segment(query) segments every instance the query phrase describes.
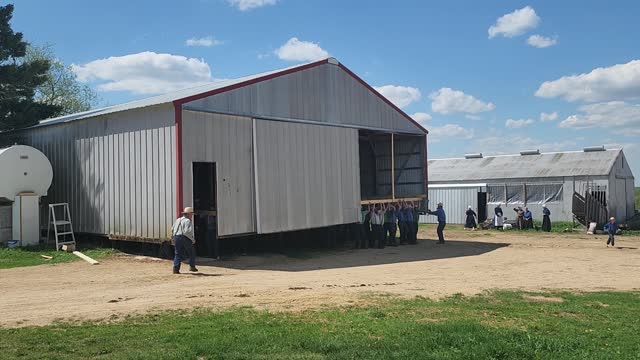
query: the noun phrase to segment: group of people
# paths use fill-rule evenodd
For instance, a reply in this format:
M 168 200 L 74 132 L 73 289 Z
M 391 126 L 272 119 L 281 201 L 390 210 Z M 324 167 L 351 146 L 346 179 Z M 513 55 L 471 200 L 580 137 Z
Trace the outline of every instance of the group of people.
M 530 211 L 528 207 L 524 207 L 518 206 L 513 209 L 516 214 L 516 218 L 515 227 L 519 230 L 534 229 L 533 216 L 532 212 Z M 497 204 L 494 210 L 495 214 L 493 224 L 497 228 L 503 228 L 505 219 L 501 204 Z M 541 230 L 545 232 L 551 232 L 551 223 L 550 218 L 551 212 L 545 204 L 543 204 L 543 220 Z
M 394 246 L 417 243 L 417 236 L 420 204 L 411 202 L 400 201 L 394 204 L 390 203 L 386 204 L 383 203 L 372 205 L 363 206 L 362 211 L 361 231 L 356 240 L 356 248 L 372 248 L 376 247 L 380 249 L 386 246 Z M 395 237 L 399 229 L 399 238 Z

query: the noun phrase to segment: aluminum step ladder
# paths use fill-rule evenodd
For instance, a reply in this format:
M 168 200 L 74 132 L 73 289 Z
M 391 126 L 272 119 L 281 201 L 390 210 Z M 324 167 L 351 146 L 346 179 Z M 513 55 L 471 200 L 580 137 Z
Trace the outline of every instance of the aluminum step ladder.
M 51 228 L 53 227 L 56 243 L 56 250 L 60 250 L 62 245 L 72 244 L 76 244 L 68 203 L 49 204 L 49 223 L 47 233 L 47 243 L 48 245 Z M 56 216 L 56 208 L 61 209 L 62 219 L 58 219 Z M 71 239 L 67 238 L 70 234 Z

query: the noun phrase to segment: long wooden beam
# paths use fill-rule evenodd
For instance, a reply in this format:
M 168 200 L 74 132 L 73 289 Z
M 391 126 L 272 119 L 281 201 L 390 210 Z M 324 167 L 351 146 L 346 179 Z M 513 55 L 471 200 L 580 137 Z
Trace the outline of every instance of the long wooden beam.
M 419 195 L 421 196 L 403 198 L 387 199 L 364 200 L 361 201 L 361 205 L 379 204 L 386 203 L 391 203 L 404 201 L 408 202 L 417 201 L 422 201 L 427 197 L 424 195 Z

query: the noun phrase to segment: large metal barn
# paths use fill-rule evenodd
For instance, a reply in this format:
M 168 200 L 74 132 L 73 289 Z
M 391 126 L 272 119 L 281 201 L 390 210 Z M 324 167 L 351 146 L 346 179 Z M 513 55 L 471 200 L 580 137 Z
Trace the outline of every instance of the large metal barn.
M 172 221 L 184 206 L 193 205 L 198 214 L 215 214 L 218 237 L 227 237 L 284 232 L 359 222 L 361 203 L 374 199 L 382 201 L 426 196 L 427 131 L 334 58 L 319 61 L 233 80 L 229 80 L 109 107 L 42 121 L 34 127 L 0 135 L 4 140 L 32 146 L 42 151 L 51 161 L 54 171 L 53 184 L 45 201 L 50 203 L 69 202 L 76 232 L 105 235 L 113 239 L 158 243 L 169 238 Z

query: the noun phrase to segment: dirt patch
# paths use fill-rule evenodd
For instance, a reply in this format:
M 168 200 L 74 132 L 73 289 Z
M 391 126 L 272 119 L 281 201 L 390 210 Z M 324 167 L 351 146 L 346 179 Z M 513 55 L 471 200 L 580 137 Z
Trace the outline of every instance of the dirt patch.
M 98 320 L 124 318 L 128 315 L 172 309 L 188 309 L 199 307 L 222 309 L 233 306 L 292 312 L 331 307 L 350 308 L 393 296 L 411 299 L 418 297 L 437 299 L 457 294 L 472 295 L 495 289 L 522 290 L 532 292 L 547 290 L 603 291 L 640 289 L 640 277 L 629 275 L 629 270 L 640 265 L 640 237 L 620 237 L 617 242 L 625 251 L 606 248 L 606 237 L 594 237 L 581 234 L 549 234 L 506 232 L 467 232 L 455 229 L 445 231 L 449 240 L 444 246 L 436 244 L 434 226 L 421 230 L 418 245 L 376 249 L 317 252 L 311 257 L 293 258 L 279 255 L 245 256 L 219 261 L 199 261 L 199 275 L 173 275 L 171 261 L 119 256 L 101 261 L 100 267 L 81 262 L 0 270 L 0 289 L 5 289 L 0 300 L 0 326 L 24 326 L 49 324 L 58 319 Z M 551 297 L 539 297 L 528 301 L 559 301 Z
M 527 300 L 535 302 L 545 302 L 556 303 L 560 303 L 564 302 L 564 299 L 559 297 L 552 297 L 540 296 L 524 295 L 526 296 L 522 296 Z

